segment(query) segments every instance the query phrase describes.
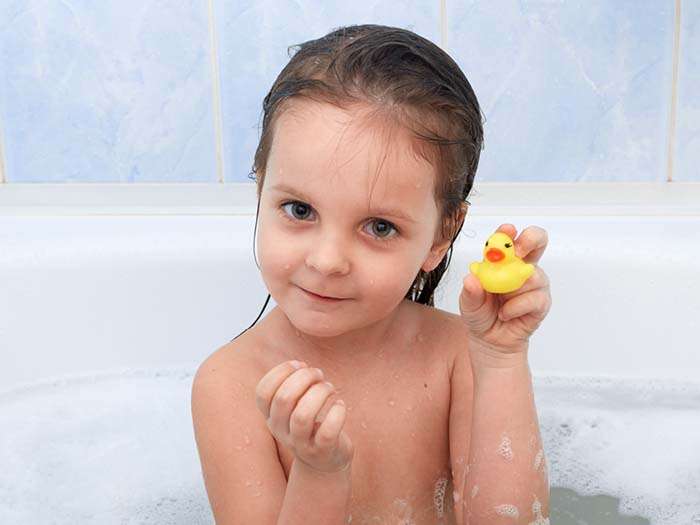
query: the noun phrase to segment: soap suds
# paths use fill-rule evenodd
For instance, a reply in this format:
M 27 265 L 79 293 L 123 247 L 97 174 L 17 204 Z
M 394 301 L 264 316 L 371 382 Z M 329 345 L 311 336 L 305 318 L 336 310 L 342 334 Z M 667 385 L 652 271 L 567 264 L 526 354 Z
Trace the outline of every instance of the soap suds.
M 505 434 L 502 436 L 502 440 L 498 450 L 498 453 L 507 460 L 510 461 L 513 459 L 513 452 L 511 446 L 511 440 Z
M 541 510 L 541 504 L 535 495 L 535 500 L 532 506 L 532 512 L 535 516 L 535 521 L 529 523 L 528 525 L 550 525 L 549 518 L 543 518 Z
M 444 498 L 446 486 L 448 482 L 448 478 L 441 478 L 436 482 L 436 486 L 434 492 L 434 504 L 438 518 L 441 518 L 444 514 Z
M 494 509 L 497 514 L 515 519 L 519 519 L 519 513 L 518 509 L 515 505 L 509 504 L 503 504 L 495 507 Z
M 535 457 L 534 464 L 534 470 L 537 471 L 540 467 L 543 457 L 543 451 L 541 448 L 537 453 Z

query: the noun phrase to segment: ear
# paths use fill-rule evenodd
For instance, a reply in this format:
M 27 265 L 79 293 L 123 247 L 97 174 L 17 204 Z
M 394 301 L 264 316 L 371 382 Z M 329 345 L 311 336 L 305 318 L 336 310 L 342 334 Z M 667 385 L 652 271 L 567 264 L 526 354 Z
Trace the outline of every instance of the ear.
M 432 271 L 440 262 L 443 258 L 446 252 L 450 246 L 450 241 L 449 239 L 442 242 L 443 243 L 434 244 L 430 251 L 421 268 L 425 273 Z
M 434 243 L 421 268 L 425 272 L 430 272 L 440 263 L 451 244 L 451 238 Z M 460 208 L 457 212 L 454 227 L 451 231 L 456 232 L 462 224 L 467 212 L 467 204 L 463 202 Z

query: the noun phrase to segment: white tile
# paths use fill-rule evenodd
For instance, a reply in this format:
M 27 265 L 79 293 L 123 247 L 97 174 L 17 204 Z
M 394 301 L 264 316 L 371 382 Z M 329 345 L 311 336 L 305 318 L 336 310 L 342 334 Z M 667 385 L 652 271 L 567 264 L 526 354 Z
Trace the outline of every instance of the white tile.
M 678 81 L 678 95 L 676 136 L 674 170 L 674 180 L 690 182 L 700 182 L 700 3 L 696 0 L 684 0 L 681 4 L 681 24 Z
M 131 0 L 115 2 L 91 2 L 84 0 L 61 2 L 10 0 L 0 5 L 0 123 L 3 135 L 7 182 L 138 182 L 215 181 L 216 171 L 208 23 L 206 4 L 184 0 L 154 3 Z
M 587 2 L 491 0 L 448 2 L 450 49 L 475 90 L 485 116 L 485 144 L 477 178 L 486 181 L 663 181 L 665 177 L 669 94 L 672 62 L 673 2 L 656 0 L 633 1 L 599 0 Z

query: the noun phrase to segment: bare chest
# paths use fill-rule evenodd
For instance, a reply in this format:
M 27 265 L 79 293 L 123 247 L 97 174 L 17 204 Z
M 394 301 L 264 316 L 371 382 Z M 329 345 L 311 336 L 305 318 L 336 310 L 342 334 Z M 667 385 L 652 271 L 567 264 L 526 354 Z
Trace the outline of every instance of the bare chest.
M 443 367 L 437 363 L 421 373 L 388 374 L 386 381 L 375 388 L 360 382 L 352 387 L 338 383 L 339 395 L 346 403 L 348 412 L 344 429 L 352 441 L 355 448 L 352 470 L 352 488 L 350 510 L 353 524 L 413 524 L 454 524 L 453 505 L 453 491 L 449 452 L 449 379 Z M 293 453 L 277 441 L 278 451 L 287 479 L 294 459 Z

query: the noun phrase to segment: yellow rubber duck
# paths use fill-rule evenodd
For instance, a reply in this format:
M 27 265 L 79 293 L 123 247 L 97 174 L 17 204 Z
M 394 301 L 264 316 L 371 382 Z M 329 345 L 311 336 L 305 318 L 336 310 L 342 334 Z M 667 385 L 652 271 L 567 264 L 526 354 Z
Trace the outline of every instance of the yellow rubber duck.
M 477 277 L 486 291 L 493 293 L 508 293 L 519 289 L 534 272 L 535 268 L 533 264 L 526 263 L 520 258 L 516 256 L 513 241 L 509 236 L 501 232 L 497 232 L 490 236 L 484 246 L 484 262 L 472 262 L 469 267 L 470 271 Z

